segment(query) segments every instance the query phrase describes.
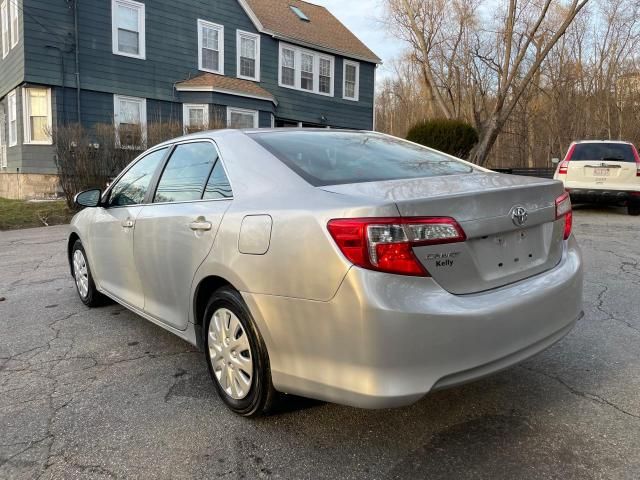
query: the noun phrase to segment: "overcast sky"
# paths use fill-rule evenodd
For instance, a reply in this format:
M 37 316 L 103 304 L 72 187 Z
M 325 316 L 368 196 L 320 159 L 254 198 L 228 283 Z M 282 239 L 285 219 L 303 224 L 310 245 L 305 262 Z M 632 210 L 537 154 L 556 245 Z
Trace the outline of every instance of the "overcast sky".
M 372 50 L 383 60 L 384 64 L 379 71 L 378 79 L 389 74 L 390 62 L 401 53 L 405 47 L 403 43 L 389 35 L 381 21 L 384 17 L 383 13 L 382 0 L 310 0 L 311 2 L 326 7 L 352 31 Z

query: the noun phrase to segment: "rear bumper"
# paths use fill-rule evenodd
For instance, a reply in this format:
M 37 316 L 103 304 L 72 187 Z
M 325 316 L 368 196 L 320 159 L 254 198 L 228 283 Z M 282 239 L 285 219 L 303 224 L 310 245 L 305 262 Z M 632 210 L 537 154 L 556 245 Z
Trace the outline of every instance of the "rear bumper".
M 630 200 L 635 200 L 640 201 L 640 192 L 630 191 L 611 190 L 601 189 L 581 189 L 567 188 L 573 203 L 595 203 L 618 204 L 626 204 Z
M 458 296 L 446 292 L 433 279 L 396 276 L 354 268 L 350 270 L 335 297 L 329 303 L 270 296 L 243 294 L 265 338 L 269 352 L 274 386 L 281 391 L 366 408 L 394 407 L 413 403 L 431 390 L 452 386 L 485 376 L 517 363 L 546 349 L 568 333 L 582 314 L 582 263 L 579 249 L 572 236 L 566 246 L 562 260 L 556 268 L 512 285 L 477 294 Z

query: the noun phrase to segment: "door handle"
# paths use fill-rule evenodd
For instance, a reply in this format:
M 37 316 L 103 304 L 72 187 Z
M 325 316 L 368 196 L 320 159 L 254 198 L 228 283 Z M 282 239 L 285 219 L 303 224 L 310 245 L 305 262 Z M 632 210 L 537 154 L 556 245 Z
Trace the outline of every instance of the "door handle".
M 135 224 L 135 223 L 133 220 L 129 219 L 122 221 L 121 226 L 124 228 L 133 228 Z
M 212 228 L 212 223 L 207 221 L 202 218 L 203 219 L 198 219 L 190 224 L 189 226 L 191 230 L 196 231 L 210 231 Z

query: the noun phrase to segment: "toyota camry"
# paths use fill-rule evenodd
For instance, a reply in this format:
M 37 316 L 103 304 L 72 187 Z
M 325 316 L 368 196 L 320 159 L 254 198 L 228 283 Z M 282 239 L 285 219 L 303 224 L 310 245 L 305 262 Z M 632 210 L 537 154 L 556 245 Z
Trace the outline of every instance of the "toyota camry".
M 72 220 L 67 255 L 81 302 L 92 308 L 110 298 L 203 350 L 215 388 L 229 409 L 250 417 L 270 410 L 278 391 L 371 409 L 411 404 L 431 391 L 471 381 L 513 365 L 548 348 L 568 333 L 582 314 L 582 264 L 580 251 L 572 232 L 572 205 L 560 181 L 498 174 L 437 151 L 379 133 L 330 130 L 279 129 L 275 130 L 227 130 L 195 134 L 161 144 L 140 155 L 103 191 L 91 190 L 77 194 L 76 203 L 85 208 Z

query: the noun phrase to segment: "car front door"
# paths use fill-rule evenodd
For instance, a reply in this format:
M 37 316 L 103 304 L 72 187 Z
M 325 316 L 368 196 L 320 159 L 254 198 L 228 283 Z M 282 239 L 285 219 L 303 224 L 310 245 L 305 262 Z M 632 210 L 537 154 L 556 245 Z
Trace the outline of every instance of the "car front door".
M 215 145 L 209 141 L 194 141 L 177 145 L 167 162 L 158 183 L 152 202 L 144 206 L 137 219 L 134 243 L 134 256 L 145 294 L 145 313 L 178 330 L 183 330 L 187 328 L 192 284 L 197 269 L 211 249 L 223 216 L 231 202 L 231 188 Z
M 144 309 L 144 295 L 139 276 L 136 270 L 133 255 L 133 242 L 136 220 L 143 207 L 143 203 L 154 176 L 167 153 L 167 147 L 154 151 L 141 158 L 126 171 L 113 185 L 108 193 L 105 206 L 98 208 L 89 233 L 92 255 L 92 265 L 99 288 L 108 294 L 135 308 Z

